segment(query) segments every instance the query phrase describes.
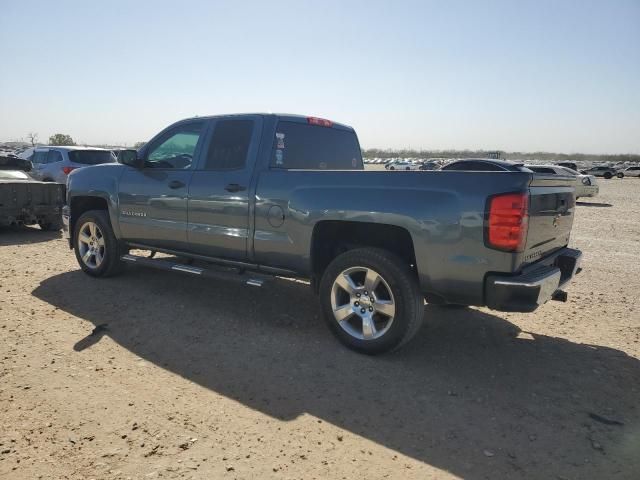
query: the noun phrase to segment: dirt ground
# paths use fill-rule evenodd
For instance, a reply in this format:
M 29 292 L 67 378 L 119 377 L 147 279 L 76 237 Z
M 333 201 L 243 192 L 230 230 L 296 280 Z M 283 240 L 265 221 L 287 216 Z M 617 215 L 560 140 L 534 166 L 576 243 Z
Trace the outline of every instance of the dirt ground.
M 0 479 L 118 479 L 122 478 L 275 479 L 416 479 L 443 478 L 640 479 L 640 179 L 601 181 L 601 196 L 578 205 L 572 244 L 584 251 L 584 269 L 569 289 L 568 303 L 551 302 L 532 314 L 505 314 L 484 309 L 450 310 L 427 305 L 427 325 L 410 345 L 396 353 L 371 359 L 344 349 L 323 325 L 315 298 L 305 284 L 281 279 L 261 289 L 243 288 L 172 273 L 132 267 L 120 277 L 98 281 L 82 274 L 61 236 L 31 228 L 0 230 Z

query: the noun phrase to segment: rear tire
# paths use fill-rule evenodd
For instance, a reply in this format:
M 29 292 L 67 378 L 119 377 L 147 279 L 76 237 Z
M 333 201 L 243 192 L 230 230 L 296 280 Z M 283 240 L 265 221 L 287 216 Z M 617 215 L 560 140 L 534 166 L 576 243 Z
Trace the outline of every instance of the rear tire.
M 605 174 L 604 172 L 604 178 L 606 179 L 610 179 L 612 178 L 612 174 L 610 172 L 606 172 Z
M 103 210 L 91 210 L 82 214 L 76 222 L 73 237 L 73 246 L 77 261 L 84 272 L 95 277 L 106 277 L 116 275 L 124 269 L 124 264 L 120 259 L 123 252 L 113 232 L 107 211 Z
M 360 248 L 345 252 L 337 257 L 329 264 L 322 277 L 319 291 L 321 304 L 325 320 L 333 334 L 347 347 L 364 354 L 374 355 L 397 349 L 412 339 L 422 326 L 424 314 L 424 297 L 420 291 L 417 279 L 407 263 L 393 253 L 379 248 Z
M 621 179 L 624 178 L 624 173 L 622 172 L 618 172 L 616 175 L 617 177 Z

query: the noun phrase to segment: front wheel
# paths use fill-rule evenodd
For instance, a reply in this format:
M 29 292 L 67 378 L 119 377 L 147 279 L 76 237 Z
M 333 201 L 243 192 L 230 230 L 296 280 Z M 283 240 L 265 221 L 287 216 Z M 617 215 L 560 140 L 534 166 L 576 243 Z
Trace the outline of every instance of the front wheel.
M 392 252 L 376 248 L 361 248 L 348 251 L 335 258 L 327 268 L 323 275 L 320 286 L 320 299 L 325 320 L 336 337 L 349 348 L 365 354 L 379 354 L 398 348 L 409 341 L 418 331 L 423 322 L 424 310 L 424 298 L 420 291 L 416 277 L 406 262 Z
M 77 261 L 84 272 L 94 277 L 105 277 L 117 274 L 121 271 L 124 265 L 120 258 L 121 250 L 112 229 L 107 212 L 103 210 L 92 210 L 83 213 L 77 221 L 75 226 L 73 240 L 74 249 Z
M 612 174 L 610 172 L 606 172 L 605 174 L 604 172 L 604 178 L 606 179 L 610 179 L 612 178 Z

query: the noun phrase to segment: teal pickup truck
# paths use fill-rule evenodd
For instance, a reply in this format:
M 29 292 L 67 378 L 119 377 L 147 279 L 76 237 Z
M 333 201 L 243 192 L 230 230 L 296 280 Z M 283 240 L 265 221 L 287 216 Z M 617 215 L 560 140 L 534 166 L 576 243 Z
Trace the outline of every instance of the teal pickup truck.
M 424 303 L 488 306 L 496 310 L 529 312 L 551 299 L 567 299 L 563 288 L 580 269 L 581 252 L 568 247 L 575 208 L 575 197 L 570 177 L 539 175 L 520 167 L 505 172 L 457 171 L 414 171 L 402 172 L 364 171 L 359 142 L 353 128 L 321 118 L 270 114 L 247 114 L 191 118 L 170 125 L 139 150 L 120 151 L 119 163 L 85 167 L 69 174 L 63 222 L 80 267 L 88 274 L 100 278 L 118 273 L 127 262 L 259 287 L 273 275 L 306 278 L 320 297 L 320 304 L 329 327 L 346 346 L 370 355 L 397 348 L 412 338 L 424 320 Z M 133 248 L 153 251 L 150 256 L 131 255 Z M 169 258 L 153 258 L 156 251 L 173 255 Z

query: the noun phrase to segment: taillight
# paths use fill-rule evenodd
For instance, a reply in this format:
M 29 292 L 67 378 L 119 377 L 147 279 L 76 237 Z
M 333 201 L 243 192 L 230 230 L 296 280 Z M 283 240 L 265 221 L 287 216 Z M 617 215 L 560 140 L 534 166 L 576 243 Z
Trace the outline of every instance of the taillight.
M 528 225 L 528 194 L 524 193 L 516 193 L 514 194 L 505 194 L 492 197 L 489 204 L 489 216 L 487 240 L 490 247 L 507 251 L 523 251 L 526 240 Z
M 76 168 L 74 167 L 66 166 L 62 168 L 63 173 L 66 175 L 67 175 Z
M 325 119 L 314 117 L 308 117 L 307 120 L 309 124 L 314 125 L 328 127 L 332 127 L 333 123 L 332 121 Z

